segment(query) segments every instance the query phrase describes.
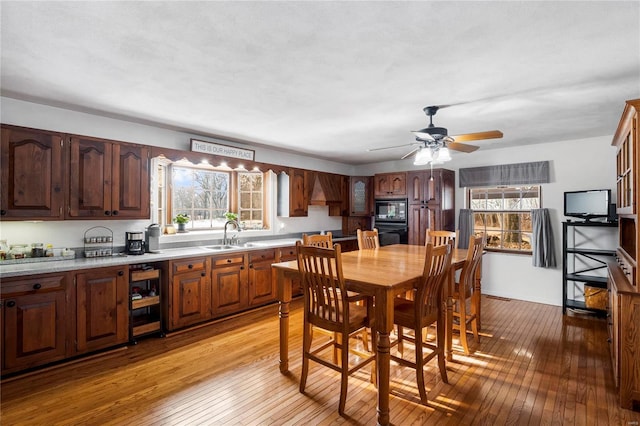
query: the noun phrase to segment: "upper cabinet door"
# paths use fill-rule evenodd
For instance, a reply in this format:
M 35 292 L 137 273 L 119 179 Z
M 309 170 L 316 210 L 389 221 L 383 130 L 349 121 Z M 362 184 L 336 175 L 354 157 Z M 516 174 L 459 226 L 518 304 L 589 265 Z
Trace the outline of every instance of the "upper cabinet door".
M 0 191 L 0 213 L 2 220 L 24 220 L 25 218 L 43 220 L 60 220 L 63 216 L 62 207 L 64 203 L 63 158 L 63 135 L 56 133 L 3 125 L 2 132 L 0 156 L 1 176 L 2 185 Z
M 374 193 L 376 197 L 384 198 L 385 197 L 395 197 L 406 196 L 407 193 L 406 188 L 406 184 L 407 172 L 401 172 L 397 173 L 376 174 L 374 177 L 375 189 Z
M 123 218 L 150 218 L 150 205 L 149 164 L 149 148 L 144 146 L 120 143 L 113 143 L 112 194 L 112 215 Z
M 68 218 L 128 218 L 136 218 L 145 219 L 150 217 L 149 194 L 149 149 L 142 146 L 84 137 L 72 137 L 70 143 L 70 173 Z
M 350 178 L 350 216 L 373 216 L 372 200 L 371 193 L 371 178 L 367 176 L 355 176 Z

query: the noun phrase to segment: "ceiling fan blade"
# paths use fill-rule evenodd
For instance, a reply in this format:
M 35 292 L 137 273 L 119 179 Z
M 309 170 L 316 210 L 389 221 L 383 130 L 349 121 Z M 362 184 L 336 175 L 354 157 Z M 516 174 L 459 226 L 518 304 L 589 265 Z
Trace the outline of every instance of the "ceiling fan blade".
M 478 140 L 491 139 L 502 138 L 504 134 L 500 131 L 496 130 L 480 132 L 452 136 L 455 140 L 457 142 L 475 141 Z
M 411 151 L 410 152 L 406 154 L 402 157 L 400 158 L 403 160 L 409 157 L 418 151 L 422 147 L 417 147 Z
M 411 143 L 394 146 L 385 147 L 379 148 L 372 148 L 366 150 L 369 152 L 382 150 L 391 149 L 409 146 L 416 144 L 417 143 L 413 142 Z
M 452 142 L 454 143 L 448 143 L 447 146 L 450 150 L 453 150 L 468 153 L 473 152 L 479 149 L 479 147 L 477 146 Z
M 423 130 L 415 131 L 411 131 L 416 137 L 422 140 L 429 141 L 435 141 L 435 139 L 429 132 L 428 134 L 425 130 L 427 129 L 421 129 Z

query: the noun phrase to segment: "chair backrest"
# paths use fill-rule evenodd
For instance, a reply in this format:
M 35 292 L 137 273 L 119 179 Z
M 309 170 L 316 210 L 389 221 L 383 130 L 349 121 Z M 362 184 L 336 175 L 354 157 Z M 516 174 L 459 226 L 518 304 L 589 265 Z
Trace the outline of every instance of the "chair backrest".
M 415 300 L 419 303 L 415 303 L 417 317 L 423 316 L 427 313 L 442 309 L 443 296 L 442 292 L 445 281 L 448 277 L 450 271 L 453 248 L 453 241 L 447 244 L 435 246 L 429 242 L 426 246 L 425 262 L 422 279 L 416 293 Z
M 370 231 L 367 230 L 363 231 L 357 228 L 357 237 L 358 247 L 360 250 L 365 249 L 372 249 L 380 247 L 378 230 L 375 228 Z
M 332 233 L 328 231 L 325 235 L 320 234 L 316 234 L 312 235 L 303 234 L 302 239 L 302 243 L 303 245 L 319 247 L 329 248 L 333 248 Z
M 478 267 L 484 250 L 484 235 L 482 234 L 477 236 L 471 235 L 470 237 L 467 256 L 459 277 L 460 292 L 464 291 L 466 297 L 470 296 L 472 292 L 476 273 Z
M 453 248 L 458 248 L 459 230 L 453 231 L 431 230 L 427 229 L 426 232 L 425 245 L 431 242 L 434 246 L 445 245 L 450 241 L 454 241 Z
M 305 301 L 305 318 L 310 322 L 326 329 L 335 329 L 343 324 L 344 318 L 348 318 L 348 308 L 347 293 L 343 275 L 340 244 L 336 244 L 333 249 L 308 245 L 303 245 L 299 240 L 296 244 L 298 265 L 303 285 Z

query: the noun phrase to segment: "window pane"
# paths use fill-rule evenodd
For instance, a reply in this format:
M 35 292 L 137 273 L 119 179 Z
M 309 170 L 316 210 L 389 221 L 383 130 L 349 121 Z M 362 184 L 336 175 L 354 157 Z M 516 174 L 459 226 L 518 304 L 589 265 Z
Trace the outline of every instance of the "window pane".
M 190 228 L 209 228 L 214 227 L 216 223 L 215 219 L 221 217 L 229 208 L 229 202 L 228 191 L 230 179 L 230 173 L 178 166 L 174 166 L 172 170 L 173 198 L 173 216 L 179 213 L 185 213 L 191 217 L 191 221 L 186 225 Z

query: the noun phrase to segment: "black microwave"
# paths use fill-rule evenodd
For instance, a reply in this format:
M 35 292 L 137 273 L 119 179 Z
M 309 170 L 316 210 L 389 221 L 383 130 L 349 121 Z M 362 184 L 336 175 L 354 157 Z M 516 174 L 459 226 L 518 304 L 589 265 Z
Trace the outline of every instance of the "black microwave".
M 375 199 L 375 223 L 390 223 L 407 224 L 407 199 Z

